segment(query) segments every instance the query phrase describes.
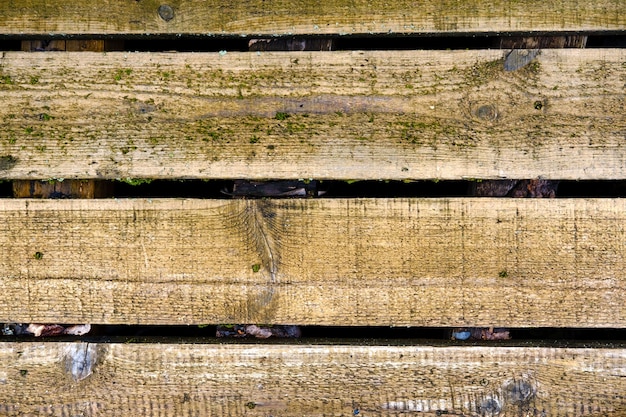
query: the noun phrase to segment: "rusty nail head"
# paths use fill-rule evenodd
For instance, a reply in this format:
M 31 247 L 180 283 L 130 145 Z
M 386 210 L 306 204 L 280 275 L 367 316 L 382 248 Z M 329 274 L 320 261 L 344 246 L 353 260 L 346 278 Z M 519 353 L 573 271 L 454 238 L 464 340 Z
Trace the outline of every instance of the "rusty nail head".
M 168 5 L 160 5 L 158 9 L 158 13 L 161 18 L 165 21 L 167 22 L 173 19 L 174 17 L 174 11 L 172 7 Z

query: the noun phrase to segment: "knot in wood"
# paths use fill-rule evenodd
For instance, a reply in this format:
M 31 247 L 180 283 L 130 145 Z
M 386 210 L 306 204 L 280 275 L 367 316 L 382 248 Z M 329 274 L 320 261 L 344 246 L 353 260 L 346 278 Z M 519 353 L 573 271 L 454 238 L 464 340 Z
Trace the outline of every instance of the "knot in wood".
M 498 117 L 498 111 L 496 105 L 488 103 L 490 104 L 480 104 L 473 107 L 471 111 L 473 116 L 478 119 L 482 121 L 486 121 L 491 122 L 495 121 Z
M 165 21 L 167 22 L 171 21 L 174 17 L 174 11 L 172 7 L 168 5 L 160 5 L 158 9 L 158 13 L 161 18 Z

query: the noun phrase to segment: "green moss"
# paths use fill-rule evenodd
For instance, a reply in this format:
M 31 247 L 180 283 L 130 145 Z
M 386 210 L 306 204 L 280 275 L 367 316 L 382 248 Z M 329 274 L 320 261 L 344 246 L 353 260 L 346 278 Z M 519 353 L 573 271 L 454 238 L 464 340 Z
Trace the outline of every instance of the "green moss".
M 465 81 L 467 85 L 476 86 L 484 85 L 501 74 L 504 70 L 503 62 L 502 58 L 497 60 L 477 63 L 465 71 Z
M 502 270 L 498 273 L 498 275 L 501 279 L 502 278 L 506 278 L 508 277 L 508 273 L 506 269 Z
M 437 135 L 442 132 L 442 127 L 438 119 L 431 122 L 422 122 L 424 121 L 416 122 L 398 122 L 401 127 L 400 138 L 403 142 L 409 142 L 413 144 L 421 144 L 425 138 L 424 131 L 430 135 Z
M 0 156 L 0 171 L 3 170 L 7 170 L 12 168 L 16 165 L 17 161 L 17 157 L 16 159 L 13 155 L 2 155 L 4 156 Z
M 137 147 L 135 146 L 124 146 L 126 147 L 121 147 L 120 150 L 124 155 L 128 154 L 131 151 L 133 151 L 137 149 Z
M 287 113 L 283 112 L 277 112 L 274 118 L 277 120 L 286 120 L 286 119 L 291 116 Z
M 14 82 L 11 77 L 12 76 L 6 75 L 2 75 L 4 76 L 0 76 L 0 84 L 13 85 L 14 83 Z
M 50 178 L 46 180 L 47 183 L 52 184 L 59 182 L 63 182 L 64 180 L 64 178 Z
M 53 119 L 53 117 L 47 113 L 42 113 L 39 115 L 39 119 L 43 121 L 49 121 Z
M 126 177 L 128 178 L 122 178 L 116 179 L 116 180 L 127 184 L 133 186 L 138 186 L 144 184 L 150 184 L 152 181 L 152 179 L 136 178 L 132 178 Z
M 119 81 L 125 76 L 127 76 L 131 74 L 133 70 L 129 68 L 125 68 L 127 69 L 120 69 L 115 73 L 114 78 L 115 81 Z
M 33 255 L 34 259 L 39 260 L 41 260 L 43 258 L 44 254 L 41 252 L 38 251 Z
M 536 74 L 540 71 L 541 65 L 539 61 L 535 59 L 535 60 L 530 63 L 527 67 L 529 71 L 535 74 Z
M 31 76 L 29 82 L 32 85 L 38 84 L 39 82 L 39 77 L 37 76 Z
M 254 273 L 258 273 L 259 272 L 261 267 L 260 264 L 256 264 L 252 265 L 252 270 Z
M 252 144 L 258 143 L 260 140 L 261 139 L 257 136 L 256 135 L 252 136 L 249 140 L 249 143 Z

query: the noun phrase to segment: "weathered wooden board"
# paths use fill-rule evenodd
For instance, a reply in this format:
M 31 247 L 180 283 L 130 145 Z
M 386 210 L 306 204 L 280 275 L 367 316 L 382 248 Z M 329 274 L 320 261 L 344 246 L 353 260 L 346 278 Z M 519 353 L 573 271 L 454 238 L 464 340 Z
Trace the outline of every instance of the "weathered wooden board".
M 112 195 L 112 184 L 107 181 L 83 180 L 68 180 L 63 182 L 53 181 L 21 180 L 17 180 L 12 183 L 13 197 L 24 198 L 83 198 L 106 197 Z M 47 42 L 35 40 L 22 41 L 22 50 L 31 52 L 40 51 L 85 51 L 100 52 L 118 50 L 122 47 L 122 41 L 88 40 L 55 40 Z M 5 158 L 5 162 L 11 160 Z
M 90 178 L 227 178 L 406 179 L 515 178 L 594 179 L 626 179 L 626 125 L 624 85 L 626 54 L 624 49 L 595 50 L 543 50 L 527 65 L 515 71 L 504 71 L 505 51 L 396 51 L 392 52 L 180 53 L 4 53 L 0 61 L 0 179 Z
M 413 415 L 431 417 L 442 415 L 465 416 L 623 416 L 626 411 L 626 350 L 622 348 L 569 348 L 389 346 L 313 345 L 149 344 L 46 343 L 5 343 L 0 343 L 0 414 L 7 416 L 43 415 L 60 416 L 70 415 L 153 416 L 159 415 L 296 416 Z
M 330 325 L 494 326 L 527 327 L 623 327 L 626 323 L 626 199 L 558 199 L 546 200 L 463 198 L 447 199 L 186 200 L 182 199 L 126 200 L 0 200 L 0 285 L 3 289 L 0 322 L 39 322 L 149 324 L 251 323 Z
M 557 31 L 561 30 L 574 31 L 622 30 L 626 25 L 626 6 L 622 0 L 599 0 L 591 2 L 575 2 L 568 0 L 547 0 L 540 2 L 529 0 L 501 0 L 427 1 L 340 0 L 331 2 L 284 0 L 268 2 L 262 0 L 232 1 L 203 0 L 139 1 L 109 1 L 85 0 L 78 2 L 71 0 L 6 0 L 0 3 L 0 33 L 21 35 L 76 34 L 86 35 L 101 34 L 163 34 L 256 35 L 315 34 L 365 34 L 467 32 Z

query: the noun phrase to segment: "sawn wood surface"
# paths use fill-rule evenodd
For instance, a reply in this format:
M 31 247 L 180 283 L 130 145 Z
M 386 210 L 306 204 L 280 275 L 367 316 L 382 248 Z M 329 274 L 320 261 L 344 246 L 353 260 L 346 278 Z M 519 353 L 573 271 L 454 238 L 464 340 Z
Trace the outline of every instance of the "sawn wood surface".
M 626 323 L 625 235 L 626 201 L 621 199 L 551 199 L 436 198 L 428 199 L 187 200 L 183 199 L 20 200 L 0 199 L 0 282 L 5 296 L 0 308 L 0 322 L 157 324 L 258 323 L 315 325 L 566 327 L 623 327 Z

